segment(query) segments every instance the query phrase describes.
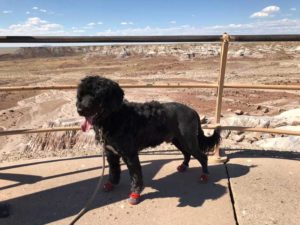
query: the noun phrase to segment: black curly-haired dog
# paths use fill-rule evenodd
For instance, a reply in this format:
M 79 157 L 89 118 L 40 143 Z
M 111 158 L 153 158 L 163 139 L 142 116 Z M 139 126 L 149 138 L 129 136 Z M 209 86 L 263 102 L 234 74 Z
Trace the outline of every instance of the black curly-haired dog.
M 139 103 L 129 102 L 123 99 L 124 95 L 123 91 L 117 83 L 109 79 L 98 76 L 88 76 L 82 79 L 77 91 L 77 102 L 76 104 L 79 115 L 85 117 L 85 121 L 82 125 L 82 129 L 86 132 L 92 125 L 98 140 L 101 134 L 106 151 L 107 160 L 109 164 L 109 181 L 103 186 L 106 191 L 112 190 L 114 185 L 118 185 L 120 178 L 120 157 L 126 163 L 131 177 L 131 194 L 129 200 L 130 204 L 137 204 L 143 187 L 142 171 L 138 155 L 139 151 L 147 147 L 153 147 L 165 142 L 171 142 L 183 153 L 184 161 L 177 169 L 182 172 L 188 167 L 191 156 L 197 159 L 201 164 L 203 173 L 202 178 L 205 179 L 208 172 L 207 164 L 208 158 L 206 153 L 214 148 L 220 141 L 219 129 L 215 130 L 212 136 L 206 137 L 201 127 L 199 116 L 196 111 L 185 105 L 176 102 L 164 103 L 160 103 L 155 101 L 143 103 Z

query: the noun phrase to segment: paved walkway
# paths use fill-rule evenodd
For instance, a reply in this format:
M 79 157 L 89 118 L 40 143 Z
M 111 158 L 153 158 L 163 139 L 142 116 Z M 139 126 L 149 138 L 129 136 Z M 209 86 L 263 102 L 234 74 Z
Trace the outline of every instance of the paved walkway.
M 126 203 L 129 192 L 129 178 L 127 170 L 123 165 L 122 182 L 112 193 L 99 192 L 92 209 L 76 224 L 106 224 L 151 225 L 155 224 L 216 225 L 235 225 L 237 220 L 239 224 L 299 224 L 300 218 L 299 198 L 300 182 L 299 154 L 292 159 L 276 159 L 266 156 L 264 158 L 247 154 L 231 153 L 232 158 L 228 164 L 210 165 L 210 181 L 206 184 L 201 184 L 197 180 L 201 171 L 197 162 L 193 160 L 190 169 L 184 174 L 176 172 L 176 167 L 181 161 L 181 155 L 145 155 L 141 156 L 146 187 L 143 193 L 143 200 L 138 206 L 132 206 Z M 0 219 L 0 224 L 14 225 L 37 224 L 68 224 L 85 203 L 91 194 L 96 184 L 101 168 L 101 157 L 84 157 L 82 158 L 54 159 L 39 160 L 2 164 L 0 172 L 0 201 L 7 200 L 11 206 L 11 216 L 6 219 Z M 231 188 L 233 192 L 234 205 L 232 203 Z M 230 178 L 230 186 L 228 182 L 228 174 Z
M 300 225 L 300 153 L 294 152 L 266 151 L 253 150 L 229 154 L 230 161 L 227 165 L 230 178 L 230 182 L 234 198 L 237 218 L 240 225 Z M 239 176 L 241 167 L 237 165 L 245 165 L 250 171 L 244 176 Z

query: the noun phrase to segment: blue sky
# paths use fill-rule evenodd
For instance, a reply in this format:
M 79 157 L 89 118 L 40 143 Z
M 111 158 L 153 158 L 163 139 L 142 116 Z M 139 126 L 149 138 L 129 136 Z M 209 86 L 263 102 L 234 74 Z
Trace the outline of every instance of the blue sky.
M 49 0 L 0 0 L 0 35 L 164 35 L 189 34 L 193 35 L 218 34 L 225 32 L 232 34 L 253 34 L 300 33 L 300 0 L 279 0 L 275 1 L 253 0 L 234 0 L 222 1 L 212 0 L 208 1 L 194 0 L 143 0 Z

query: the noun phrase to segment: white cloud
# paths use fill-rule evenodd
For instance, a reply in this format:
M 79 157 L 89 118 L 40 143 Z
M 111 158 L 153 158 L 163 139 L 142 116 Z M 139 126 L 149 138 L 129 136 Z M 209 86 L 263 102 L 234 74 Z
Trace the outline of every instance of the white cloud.
M 177 21 L 173 20 L 169 22 L 172 24 L 176 24 L 176 22 Z
M 40 12 L 46 13 L 48 11 L 44 9 L 40 9 Z
M 265 8 L 258 12 L 253 13 L 250 17 L 251 18 L 261 18 L 273 16 L 274 14 L 280 11 L 280 7 L 276 6 L 267 6 L 269 7 L 265 7 Z
M 96 23 L 99 25 L 102 25 L 104 23 L 100 21 Z
M 40 9 L 39 8 L 35 6 L 31 9 L 36 10 Z
M 91 22 L 86 25 L 91 26 L 95 26 L 96 24 L 97 23 Z
M 48 21 L 42 20 L 38 17 L 30 17 L 32 18 L 28 18 L 26 22 L 26 24 L 32 25 L 36 25 L 48 23 L 46 22 Z
M 261 11 L 271 14 L 269 13 L 274 13 L 280 11 L 280 7 L 276 6 L 269 6 L 265 8 Z
M 255 13 L 254 13 L 249 17 L 254 18 L 268 17 L 270 15 L 268 13 L 264 12 L 257 12 Z
M 28 15 L 31 13 L 28 11 L 25 13 Z
M 5 10 L 1 12 L 4 14 L 11 14 L 13 12 L 10 10 Z
M 290 8 L 291 11 L 296 11 L 297 9 L 293 7 L 294 8 Z
M 32 18 L 28 18 L 25 22 L 17 24 L 13 24 L 8 27 L 8 28 L 4 29 L 0 29 L 0 35 L 55 35 L 65 33 L 65 32 L 62 25 L 54 23 L 51 23 L 45 20 L 43 20 L 38 17 L 30 17 Z
M 281 19 L 283 20 L 261 21 L 251 23 L 241 24 L 235 24 L 219 25 L 203 27 L 199 27 L 188 25 L 178 26 L 166 28 L 154 27 L 149 26 L 141 28 L 129 28 L 125 29 L 113 30 L 109 29 L 102 32 L 98 32 L 97 35 L 102 35 L 106 36 L 115 35 L 214 35 L 220 35 L 225 32 L 232 34 L 291 34 L 300 32 L 300 19 L 293 20 L 289 19 Z
M 119 24 L 124 25 L 133 25 L 135 23 L 131 22 L 128 22 L 124 21 Z

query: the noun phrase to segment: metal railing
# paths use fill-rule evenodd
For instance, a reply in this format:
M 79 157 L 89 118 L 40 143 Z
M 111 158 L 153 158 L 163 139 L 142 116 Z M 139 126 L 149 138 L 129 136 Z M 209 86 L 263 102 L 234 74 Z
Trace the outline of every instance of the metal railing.
M 218 126 L 222 129 L 227 130 L 234 130 L 255 132 L 271 133 L 293 135 L 300 135 L 300 131 L 290 131 L 277 129 L 265 128 L 230 126 L 224 126 L 220 125 L 223 92 L 224 88 L 264 89 L 265 90 L 300 90 L 300 85 L 268 85 L 246 84 L 230 83 L 232 84 L 224 84 L 227 60 L 227 55 L 229 46 L 229 42 L 235 41 L 238 42 L 256 42 L 295 41 L 300 42 L 300 35 L 297 34 L 293 35 L 229 35 L 225 33 L 221 36 L 217 35 L 205 36 L 199 36 L 195 35 L 189 36 L 128 36 L 94 37 L 89 36 L 79 37 L 40 36 L 35 37 L 19 36 L 0 36 L 0 44 L 3 43 L 172 43 L 221 42 L 222 44 L 221 49 L 220 72 L 218 79 L 218 83 L 209 84 L 205 83 L 189 84 L 151 84 L 129 85 L 120 85 L 124 88 L 217 88 L 217 98 L 215 116 L 215 125 L 202 126 L 206 129 L 212 129 Z M 40 90 L 57 90 L 76 89 L 78 85 L 54 85 L 50 86 L 31 86 L 9 87 L 0 87 L 0 91 L 17 91 Z M 74 130 L 79 130 L 79 127 L 55 127 L 57 128 L 38 129 L 25 129 L 0 131 L 0 136 L 34 133 Z M 219 148 L 215 152 L 215 156 L 221 160 Z
M 218 42 L 224 40 L 224 35 L 205 35 L 207 36 L 199 35 L 181 35 L 176 36 L 0 36 L 0 43 L 97 43 L 139 43 L 158 42 L 167 43 L 174 42 L 178 43 L 187 42 Z M 293 35 L 226 35 L 230 41 L 243 42 L 262 42 L 295 41 L 300 41 L 300 34 L 295 34 Z

